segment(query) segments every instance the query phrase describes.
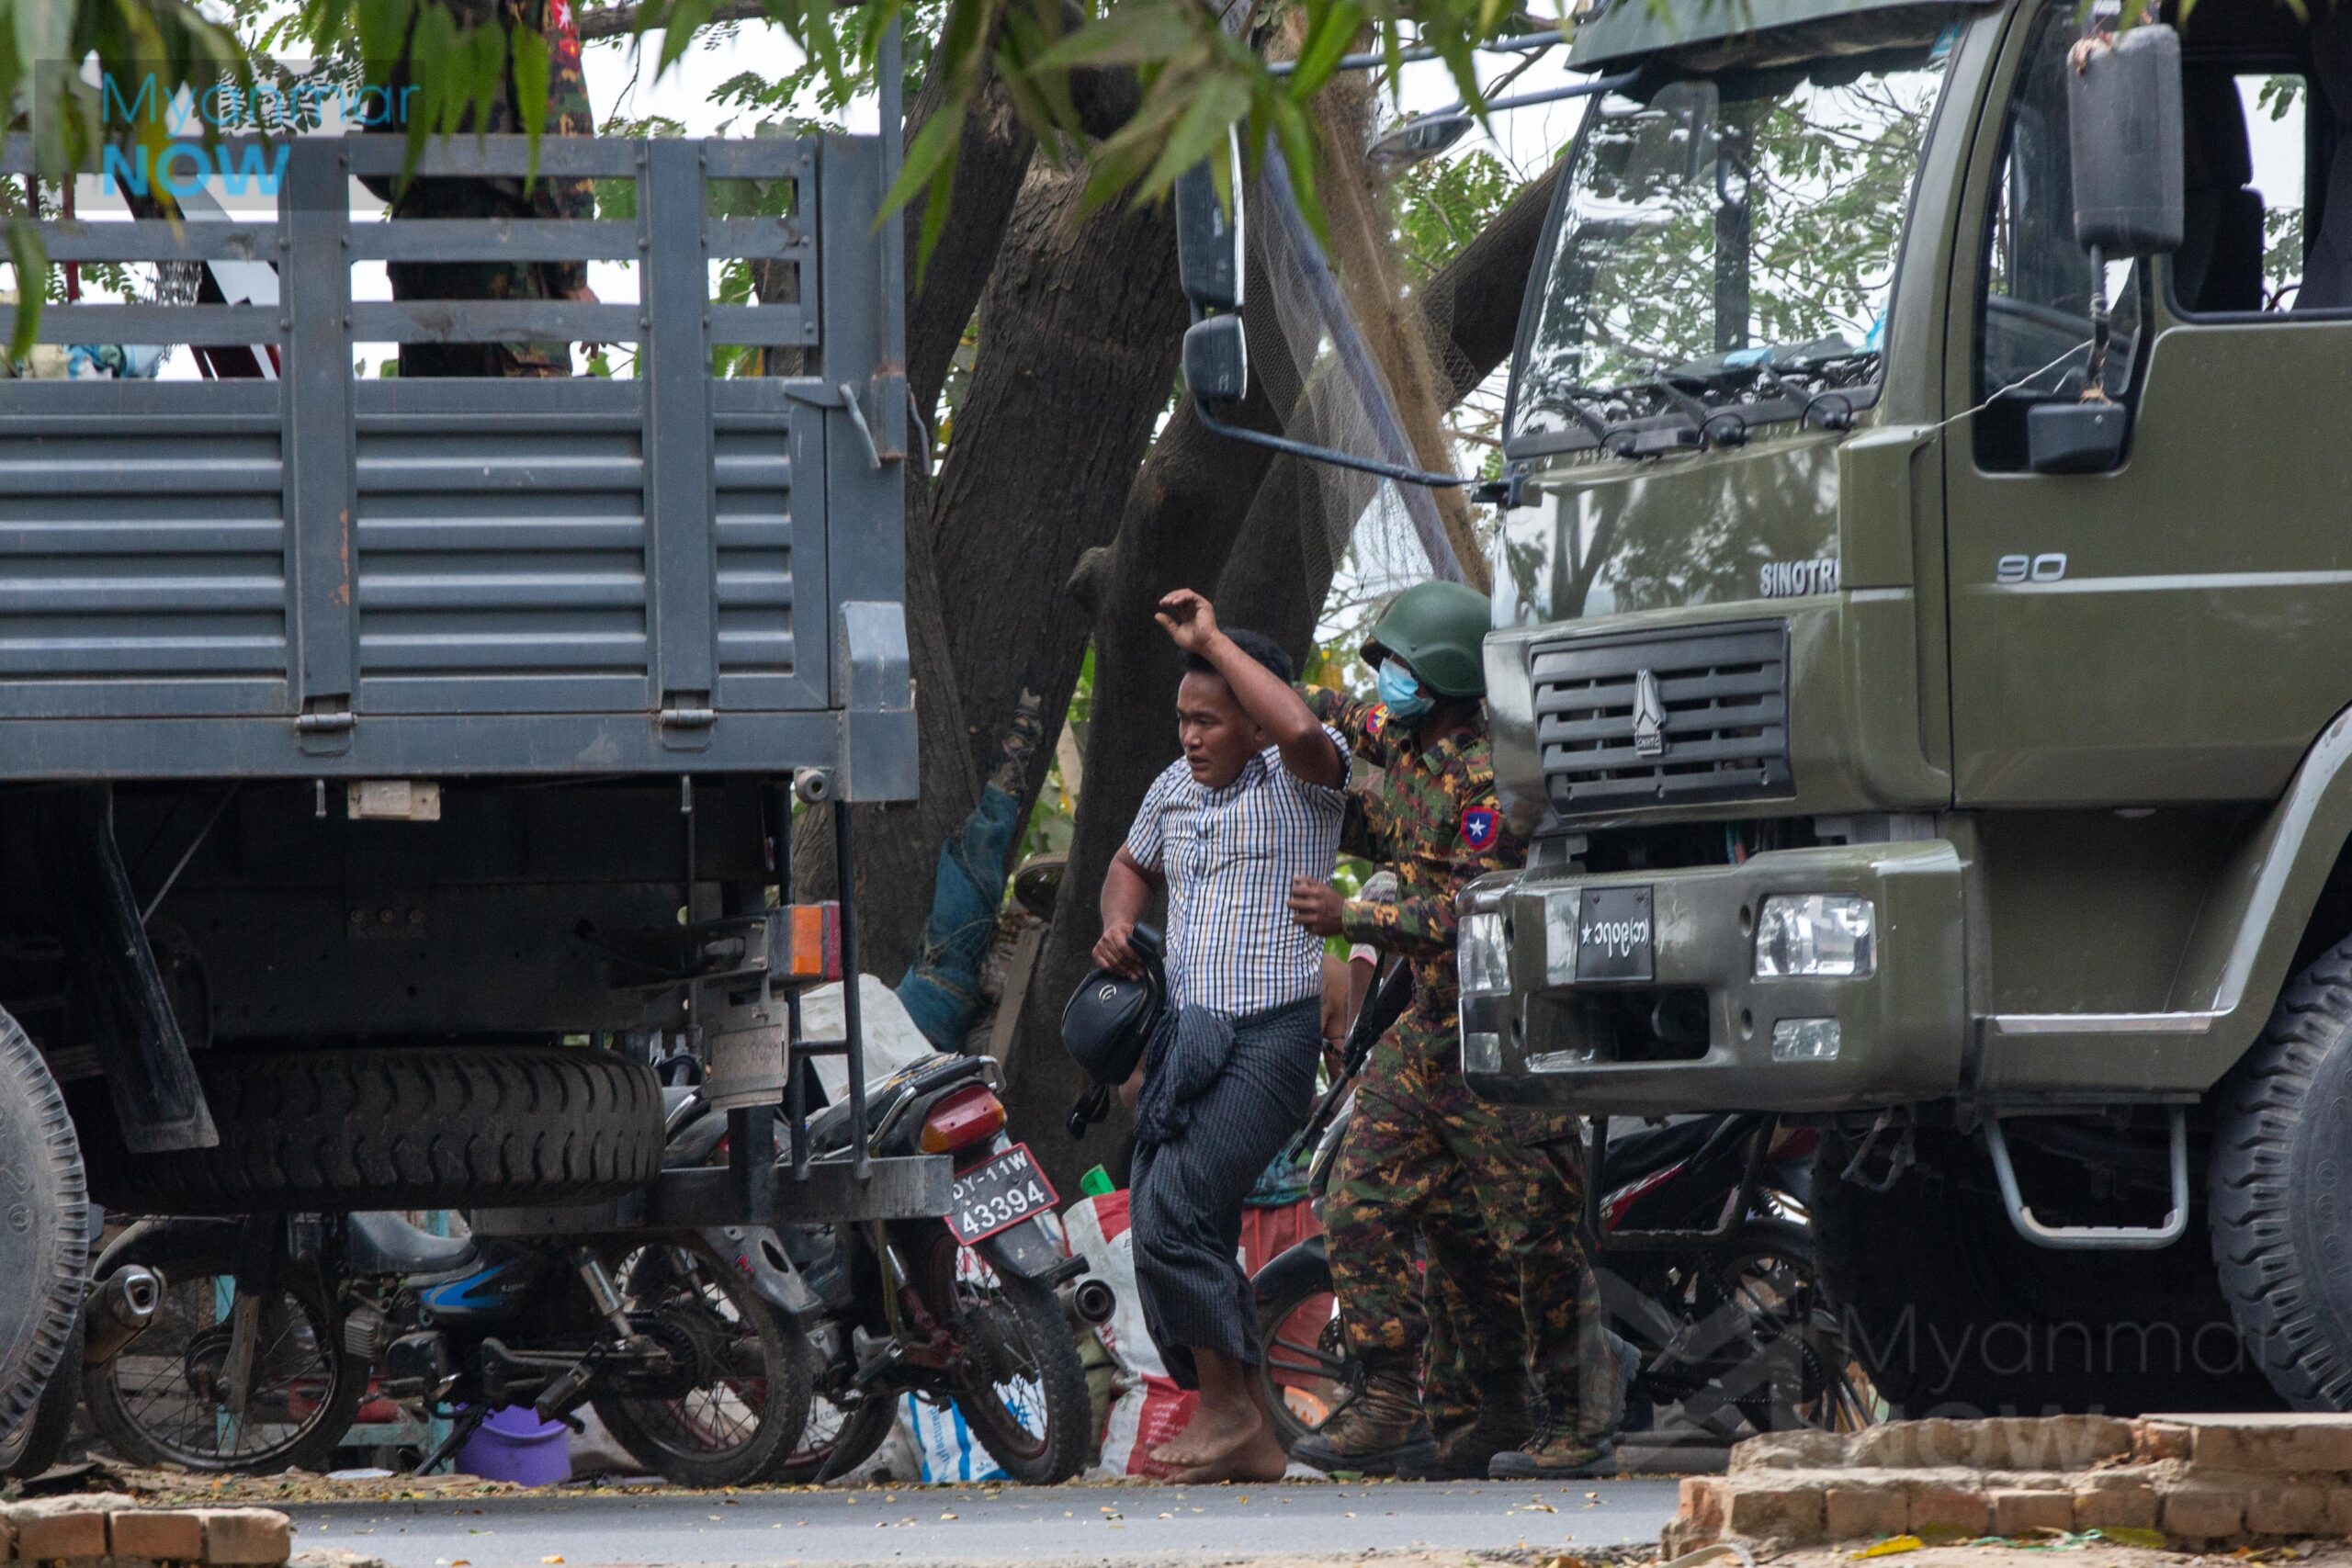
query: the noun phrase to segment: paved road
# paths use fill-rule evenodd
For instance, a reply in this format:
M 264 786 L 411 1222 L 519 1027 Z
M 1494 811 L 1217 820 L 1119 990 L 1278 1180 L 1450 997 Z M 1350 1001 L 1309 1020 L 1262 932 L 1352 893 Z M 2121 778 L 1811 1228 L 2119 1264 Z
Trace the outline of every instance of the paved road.
M 1251 1556 L 1339 1556 L 1382 1551 L 1592 1547 L 1654 1541 L 1675 1509 L 1675 1483 L 1647 1479 L 1533 1486 L 1496 1483 L 1294 1483 L 1248 1487 L 1078 1486 L 1036 1490 L 964 1487 L 813 1490 L 687 1496 L 603 1493 L 394 1504 L 338 1504 L 293 1506 L 299 1548 L 343 1546 L 380 1557 L 396 1568 L 537 1568 L 554 1561 L 573 1568 L 615 1564 L 967 1563 L 977 1562 L 1230 1561 Z

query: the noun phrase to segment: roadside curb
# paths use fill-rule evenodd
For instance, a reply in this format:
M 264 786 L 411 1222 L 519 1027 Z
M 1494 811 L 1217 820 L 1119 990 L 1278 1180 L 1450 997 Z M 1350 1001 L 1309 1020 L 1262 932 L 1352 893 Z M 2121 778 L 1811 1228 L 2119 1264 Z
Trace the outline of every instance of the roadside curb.
M 67 1564 L 74 1568 L 144 1568 L 148 1564 L 198 1564 L 211 1568 L 283 1568 L 291 1554 L 291 1530 L 288 1516 L 274 1509 L 253 1507 L 153 1508 L 121 1494 L 93 1494 L 0 1505 L 0 1531 L 7 1561 Z
M 1894 1423 L 1849 1435 L 1809 1431 L 1763 1436 L 1735 1447 L 1726 1474 L 1683 1479 L 1679 1514 L 1661 1542 L 1669 1557 L 1726 1540 L 1773 1551 L 1925 1532 L 1951 1540 L 2076 1533 L 2092 1529 L 2160 1532 L 2169 1541 L 2202 1547 L 2243 1540 L 2352 1535 L 2352 1416 L 2076 1416 Z

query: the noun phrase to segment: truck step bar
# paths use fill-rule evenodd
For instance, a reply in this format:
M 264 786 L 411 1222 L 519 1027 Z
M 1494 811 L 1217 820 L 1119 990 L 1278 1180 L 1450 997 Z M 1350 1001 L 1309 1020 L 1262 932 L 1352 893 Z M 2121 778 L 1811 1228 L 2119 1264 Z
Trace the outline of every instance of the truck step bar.
M 2055 1250 L 2156 1250 L 2171 1246 L 2187 1233 L 2189 1209 L 2189 1184 L 2185 1108 L 2168 1107 L 2171 1206 L 2163 1223 L 2154 1227 L 2048 1225 L 2037 1219 L 2024 1201 L 1999 1116 L 1988 1116 L 1983 1124 L 2005 1208 L 2017 1233 L 2032 1245 Z

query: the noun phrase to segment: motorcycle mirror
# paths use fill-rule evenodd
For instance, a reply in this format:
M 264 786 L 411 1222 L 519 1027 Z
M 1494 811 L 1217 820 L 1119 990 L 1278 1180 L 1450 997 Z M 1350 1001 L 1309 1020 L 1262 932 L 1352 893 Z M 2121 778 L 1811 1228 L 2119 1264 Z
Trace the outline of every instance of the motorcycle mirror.
M 1237 310 L 1242 308 L 1245 280 L 1242 167 L 1238 132 L 1229 128 L 1224 154 L 1232 200 L 1230 206 L 1220 197 L 1210 162 L 1205 159 L 1178 177 L 1173 193 L 1182 290 L 1197 311 Z
M 1476 125 L 1474 118 L 1463 110 L 1428 115 L 1395 122 L 1376 131 L 1367 142 L 1366 160 L 1380 173 L 1392 175 L 1446 152 Z
M 1182 344 L 1182 369 L 1187 386 L 1196 398 L 1211 402 L 1230 404 L 1242 400 L 1249 388 L 1246 335 L 1242 318 L 1237 313 L 1209 317 L 1194 323 L 1186 333 Z

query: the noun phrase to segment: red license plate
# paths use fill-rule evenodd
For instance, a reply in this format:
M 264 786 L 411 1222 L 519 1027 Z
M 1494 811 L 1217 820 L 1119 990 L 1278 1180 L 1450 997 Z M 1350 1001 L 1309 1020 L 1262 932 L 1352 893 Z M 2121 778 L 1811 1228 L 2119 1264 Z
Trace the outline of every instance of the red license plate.
M 1049 1180 L 1036 1164 L 1024 1143 L 1003 1151 L 958 1175 L 951 1187 L 951 1204 L 944 1222 L 959 1242 L 968 1247 L 1023 1221 L 1054 1211 L 1058 1198 Z

